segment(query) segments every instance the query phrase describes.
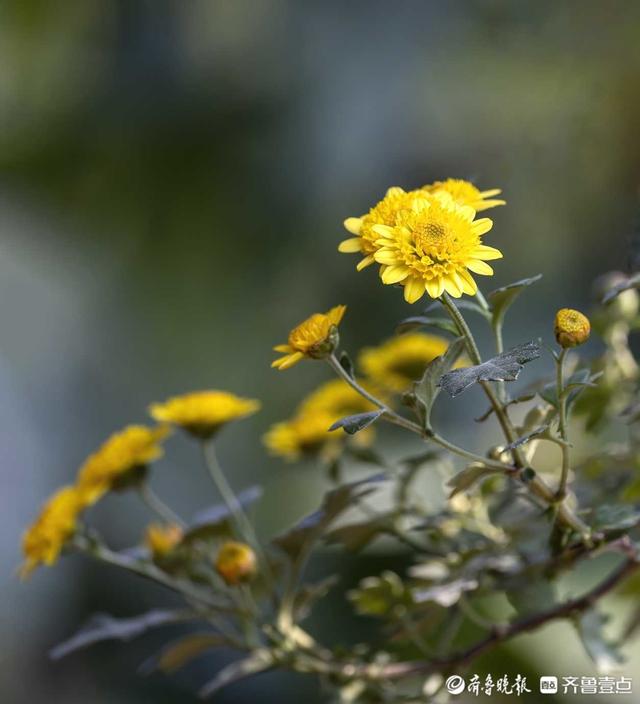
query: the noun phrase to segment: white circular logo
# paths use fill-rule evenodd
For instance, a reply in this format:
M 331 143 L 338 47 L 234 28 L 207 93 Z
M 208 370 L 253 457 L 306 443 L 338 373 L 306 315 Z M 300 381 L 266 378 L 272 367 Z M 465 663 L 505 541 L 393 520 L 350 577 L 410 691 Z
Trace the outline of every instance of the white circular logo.
M 457 675 L 451 675 L 446 681 L 445 685 L 448 692 L 455 695 L 459 694 L 463 692 L 465 688 L 465 680 L 461 676 Z

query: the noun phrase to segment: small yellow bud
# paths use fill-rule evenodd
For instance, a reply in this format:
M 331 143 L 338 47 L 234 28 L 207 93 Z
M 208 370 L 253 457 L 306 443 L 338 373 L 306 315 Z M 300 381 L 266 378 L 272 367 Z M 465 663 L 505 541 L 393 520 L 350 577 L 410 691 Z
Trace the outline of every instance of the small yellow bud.
M 181 541 L 183 537 L 183 531 L 179 525 L 175 524 L 165 524 L 153 523 L 148 526 L 145 535 L 145 543 L 155 559 L 162 558 L 168 555 Z
M 564 308 L 558 311 L 555 318 L 554 330 L 557 342 L 564 348 L 570 348 L 583 344 L 588 340 L 591 328 L 589 320 L 586 316 L 577 310 Z
M 216 571 L 228 585 L 236 585 L 244 581 L 251 579 L 255 573 L 257 567 L 255 554 L 251 547 L 244 543 L 230 541 L 223 544 L 218 553 L 215 564 Z

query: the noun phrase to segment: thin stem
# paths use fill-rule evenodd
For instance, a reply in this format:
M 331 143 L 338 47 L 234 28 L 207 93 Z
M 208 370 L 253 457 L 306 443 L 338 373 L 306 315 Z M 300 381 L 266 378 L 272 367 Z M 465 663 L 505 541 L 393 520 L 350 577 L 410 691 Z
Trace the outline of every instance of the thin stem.
M 153 513 L 157 514 L 164 522 L 177 524 L 184 528 L 186 524 L 171 508 L 160 499 L 147 482 L 143 482 L 138 487 L 138 493 L 141 499 Z
M 558 408 L 558 427 L 561 439 L 564 441 L 561 447 L 562 453 L 562 462 L 561 475 L 557 493 L 558 500 L 565 499 L 570 466 L 570 453 L 567 441 L 567 416 L 566 397 L 564 385 L 564 365 L 567 349 L 563 348 L 556 361 L 556 373 Z
M 497 462 L 462 448 L 447 440 L 434 431 L 426 431 L 416 423 L 400 415 L 381 401 L 368 392 L 353 378 L 344 369 L 337 358 L 332 354 L 327 361 L 336 374 L 362 396 L 379 409 L 384 411 L 384 417 L 387 421 L 411 431 L 423 438 L 432 442 L 453 453 L 470 461 L 480 463 L 487 467 L 502 472 L 516 469 L 508 464 Z

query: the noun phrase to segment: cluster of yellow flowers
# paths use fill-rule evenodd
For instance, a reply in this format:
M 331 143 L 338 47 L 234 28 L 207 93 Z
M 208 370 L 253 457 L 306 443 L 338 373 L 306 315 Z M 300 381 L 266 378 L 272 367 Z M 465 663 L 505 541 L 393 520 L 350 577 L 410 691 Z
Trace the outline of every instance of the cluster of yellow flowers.
M 153 427 L 132 425 L 114 434 L 81 465 L 75 484 L 56 492 L 46 503 L 37 519 L 24 533 L 22 545 L 25 558 L 20 574 L 27 576 L 40 564 L 51 565 L 56 561 L 64 547 L 77 531 L 82 513 L 109 492 L 123 490 L 137 485 L 145 479 L 148 466 L 163 455 L 162 442 L 168 435 L 170 425 L 174 425 L 201 439 L 208 439 L 226 423 L 249 415 L 261 408 L 257 400 L 240 398 L 226 391 L 204 391 L 173 398 L 161 404 L 153 404 L 150 408 L 151 416 L 164 424 Z M 152 552 L 160 553 L 176 536 L 177 532 L 163 534 L 156 528 L 151 528 L 147 535 L 147 542 Z
M 345 253 L 360 253 L 365 256 L 356 266 L 360 270 L 374 263 L 380 264 L 380 276 L 383 284 L 398 284 L 403 286 L 405 300 L 413 304 L 426 293 L 433 298 L 439 298 L 445 292 L 456 298 L 464 294 L 475 295 L 478 286 L 470 272 L 481 275 L 493 275 L 493 270 L 485 261 L 503 257 L 501 251 L 482 244 L 482 236 L 491 230 L 493 223 L 489 218 L 476 218 L 476 213 L 506 203 L 494 197 L 500 194 L 500 189 L 480 191 L 469 182 L 455 179 L 436 182 L 408 192 L 398 187 L 390 188 L 383 199 L 364 216 L 347 218 L 344 223 L 347 230 L 355 236 L 342 242 L 338 250 Z

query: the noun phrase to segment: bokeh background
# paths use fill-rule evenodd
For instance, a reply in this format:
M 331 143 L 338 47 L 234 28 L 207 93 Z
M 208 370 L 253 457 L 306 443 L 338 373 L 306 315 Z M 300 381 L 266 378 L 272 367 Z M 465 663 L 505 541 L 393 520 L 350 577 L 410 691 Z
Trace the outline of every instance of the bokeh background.
M 0 700 L 5 704 L 50 702 L 108 704 L 196 702 L 194 691 L 221 663 L 208 660 L 174 678 L 138 678 L 135 670 L 168 633 L 124 645 L 103 645 L 53 665 L 46 651 L 96 609 L 124 616 L 172 601 L 167 594 L 126 576 L 72 558 L 20 585 L 15 576 L 21 531 L 49 491 L 71 479 L 78 465 L 108 434 L 127 422 L 144 421 L 147 403 L 184 390 L 217 386 L 264 400 L 264 412 L 225 432 L 220 450 L 236 489 L 257 481 L 268 488 L 257 517 L 264 534 L 276 532 L 317 503 L 324 479 L 314 466 L 287 466 L 266 456 L 259 438 L 271 422 L 287 416 L 301 396 L 327 375 L 321 365 L 303 364 L 284 375 L 270 370 L 271 346 L 308 313 L 347 302 L 343 339 L 350 349 L 382 340 L 409 311 L 398 290 L 380 286 L 372 270 L 356 274 L 354 257 L 336 254 L 344 217 L 361 213 L 391 185 L 410 187 L 449 176 L 471 178 L 482 188 L 502 187 L 509 206 L 491 212 L 496 224 L 487 240 L 506 254 L 488 288 L 543 271 L 545 279 L 518 306 L 506 343 L 549 334 L 553 312 L 559 305 L 588 308 L 591 280 L 604 270 L 624 268 L 626 240 L 634 218 L 640 174 L 640 4 L 623 0 L 414 2 L 257 0 L 67 0 L 57 3 L 4 0 L 0 9 L 0 488 L 2 499 L 0 623 Z M 589 674 L 592 668 L 567 627 L 555 626 L 502 652 L 500 663 L 510 671 Z M 186 514 L 214 500 L 192 446 L 175 442 L 155 475 L 156 488 Z M 218 701 L 322 701 L 317 683 L 291 675 L 269 675 L 221 694 Z M 105 501 L 96 518 L 116 547 L 135 543 L 148 517 L 132 497 Z M 339 594 L 313 626 L 329 641 L 366 637 L 371 624 L 351 620 Z M 330 554 L 312 569 L 339 569 L 348 587 L 361 574 L 388 567 L 401 558 L 378 552 L 357 562 Z M 640 674 L 640 658 L 632 656 L 626 674 Z M 445 415 L 454 436 L 459 408 Z M 466 443 L 483 443 L 467 433 Z

